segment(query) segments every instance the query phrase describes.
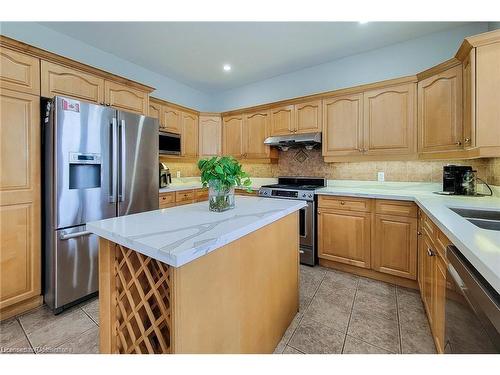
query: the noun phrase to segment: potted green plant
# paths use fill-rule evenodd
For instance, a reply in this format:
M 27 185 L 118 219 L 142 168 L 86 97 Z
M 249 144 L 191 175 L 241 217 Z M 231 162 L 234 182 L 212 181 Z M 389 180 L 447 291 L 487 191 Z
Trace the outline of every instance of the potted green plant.
M 247 173 L 243 171 L 240 163 L 232 157 L 224 156 L 222 157 L 213 157 L 209 159 L 202 159 L 198 161 L 198 167 L 201 172 L 201 181 L 204 187 L 209 187 L 209 211 L 221 212 L 235 207 L 234 190 L 235 186 L 239 186 L 244 187 L 250 190 L 251 181 Z

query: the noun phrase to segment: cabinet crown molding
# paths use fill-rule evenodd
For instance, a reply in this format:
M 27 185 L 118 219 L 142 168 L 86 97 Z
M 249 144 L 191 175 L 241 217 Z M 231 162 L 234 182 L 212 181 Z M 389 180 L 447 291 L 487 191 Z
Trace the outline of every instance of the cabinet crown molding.
M 129 79 L 113 74 L 104 70 L 87 65 L 71 59 L 48 51 L 37 47 L 32 46 L 27 44 L 2 35 L 0 35 L 0 47 L 14 50 L 40 59 L 58 64 L 85 72 L 93 74 L 102 78 L 124 84 L 149 93 L 153 92 L 156 88 Z

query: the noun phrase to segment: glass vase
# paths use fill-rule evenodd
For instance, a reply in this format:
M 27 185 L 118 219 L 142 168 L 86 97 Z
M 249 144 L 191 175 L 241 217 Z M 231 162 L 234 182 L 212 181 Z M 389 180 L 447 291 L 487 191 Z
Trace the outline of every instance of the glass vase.
M 235 191 L 234 186 L 229 188 L 222 185 L 219 180 L 213 180 L 209 182 L 209 210 L 216 212 L 222 212 L 231 209 L 235 208 Z

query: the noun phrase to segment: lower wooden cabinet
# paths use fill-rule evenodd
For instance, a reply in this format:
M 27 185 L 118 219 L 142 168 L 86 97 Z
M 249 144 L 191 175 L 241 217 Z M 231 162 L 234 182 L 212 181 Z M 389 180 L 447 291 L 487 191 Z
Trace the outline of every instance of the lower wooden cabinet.
M 447 282 L 446 277 L 447 263 L 444 249 L 440 249 L 441 243 L 445 243 L 449 242 L 445 235 L 436 228 L 432 232 L 428 230 L 421 224 L 419 230 L 419 255 L 418 265 L 419 272 L 418 277 L 421 296 L 428 319 L 437 352 L 444 353 L 445 337 L 445 309 Z M 421 211 L 419 223 L 429 222 L 429 218 Z
M 200 202 L 208 201 L 208 188 L 201 188 L 199 189 L 193 189 L 183 190 L 172 192 L 160 193 L 159 198 L 159 209 Z M 258 192 L 257 189 L 251 192 L 247 192 L 246 190 L 237 189 L 235 192 L 236 195 L 243 196 L 256 196 Z
M 41 304 L 41 215 L 40 170 L 40 99 L 38 95 L 30 95 L 25 93 L 2 89 L 0 93 L 0 320 L 19 314 Z
M 318 200 L 318 250 L 319 258 L 372 270 L 372 275 L 378 273 L 411 280 L 417 280 L 417 206 L 412 202 L 407 202 L 349 197 L 327 196 L 320 196 Z
M 208 188 L 201 188 L 199 189 L 193 189 L 183 190 L 172 192 L 160 193 L 159 198 L 159 209 L 166 208 L 182 205 L 199 202 L 206 201 L 208 200 Z
M 320 208 L 318 212 L 318 253 L 320 258 L 365 268 L 370 268 L 370 244 L 371 222 L 371 213 L 343 210 L 326 209 Z
M 433 308 L 433 323 L 432 330 L 435 344 L 438 353 L 444 353 L 445 339 L 445 315 L 446 293 L 446 271 L 447 267 L 446 262 L 441 256 L 435 254 L 434 258 L 433 285 L 433 291 L 432 296 L 433 300 L 432 304 Z
M 377 214 L 375 217 L 374 232 L 372 247 L 372 269 L 381 272 L 415 280 L 417 279 L 417 218 L 392 215 L 381 215 Z

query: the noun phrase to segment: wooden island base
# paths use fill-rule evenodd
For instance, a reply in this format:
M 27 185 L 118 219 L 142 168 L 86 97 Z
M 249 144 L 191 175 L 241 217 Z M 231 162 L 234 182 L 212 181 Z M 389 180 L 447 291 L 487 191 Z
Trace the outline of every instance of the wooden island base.
M 298 213 L 295 212 L 191 262 L 176 268 L 104 239 L 100 238 L 99 261 L 100 314 L 100 353 L 272 353 L 297 312 L 299 305 L 299 246 L 298 229 Z

